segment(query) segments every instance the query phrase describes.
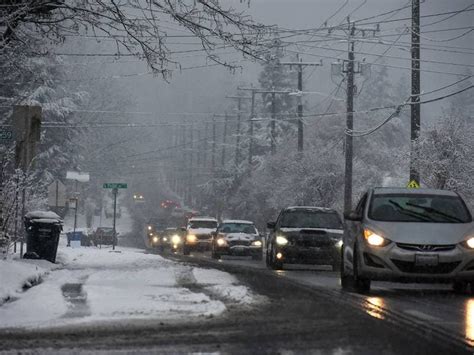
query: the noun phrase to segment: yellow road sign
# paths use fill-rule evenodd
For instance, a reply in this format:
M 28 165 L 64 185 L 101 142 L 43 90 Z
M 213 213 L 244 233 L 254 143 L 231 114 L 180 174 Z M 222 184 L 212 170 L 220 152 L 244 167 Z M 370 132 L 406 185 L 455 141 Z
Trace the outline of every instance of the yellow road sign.
M 420 188 L 420 184 L 416 181 L 415 180 L 411 180 L 407 185 L 407 188 L 411 188 L 416 189 Z

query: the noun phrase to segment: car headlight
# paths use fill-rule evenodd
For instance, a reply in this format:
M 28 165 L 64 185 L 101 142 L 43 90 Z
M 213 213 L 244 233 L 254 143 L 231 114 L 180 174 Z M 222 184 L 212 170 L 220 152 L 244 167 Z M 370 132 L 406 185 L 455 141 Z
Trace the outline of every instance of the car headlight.
M 195 235 L 189 234 L 186 238 L 187 242 L 191 243 L 195 243 L 197 241 L 197 237 Z
M 335 243 L 336 247 L 341 248 L 343 244 L 343 242 L 344 241 L 340 240 Z
M 155 236 L 154 238 L 153 236 L 153 242 L 156 243 L 159 241 L 159 238 Z
M 372 246 L 381 247 L 388 245 L 391 241 L 378 234 L 377 234 L 371 230 L 366 228 L 364 228 L 364 237 L 367 243 Z
M 218 238 L 220 239 L 217 239 L 217 242 L 218 246 L 223 246 L 227 244 L 226 240 L 222 238 Z
M 286 237 L 282 236 L 277 236 L 276 239 L 276 243 L 279 245 L 284 245 L 288 244 L 288 239 Z
M 163 237 L 163 241 L 166 242 L 168 240 L 167 237 Z
M 259 240 L 254 241 L 252 242 L 252 246 L 260 247 L 262 246 L 262 242 Z
M 181 242 L 181 237 L 178 235 L 173 235 L 171 239 L 172 243 L 175 244 L 180 244 Z
M 152 230 L 152 226 L 148 226 L 148 230 Z
M 474 237 L 471 237 L 469 238 L 463 242 L 462 243 L 463 246 L 468 249 L 474 249 Z

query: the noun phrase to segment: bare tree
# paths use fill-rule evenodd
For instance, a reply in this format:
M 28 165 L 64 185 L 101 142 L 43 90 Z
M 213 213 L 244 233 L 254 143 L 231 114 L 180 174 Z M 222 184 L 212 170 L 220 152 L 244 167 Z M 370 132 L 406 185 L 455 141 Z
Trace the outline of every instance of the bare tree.
M 166 26 L 170 20 L 189 32 L 189 36 L 198 38 L 203 49 L 212 61 L 233 68 L 232 64 L 220 58 L 215 49 L 231 47 L 248 56 L 256 58 L 267 30 L 265 26 L 256 23 L 242 12 L 230 7 L 225 8 L 219 0 L 69 0 L 5 0 L 0 7 L 0 54 L 4 54 L 19 45 L 26 47 L 37 48 L 33 43 L 46 39 L 55 43 L 61 43 L 67 36 L 82 35 L 89 35 L 99 38 L 104 37 L 113 38 L 116 45 L 115 55 L 132 55 L 144 58 L 154 72 L 167 76 L 170 72 L 170 65 L 179 65 L 173 57 L 173 52 L 167 43 L 167 39 L 173 30 Z

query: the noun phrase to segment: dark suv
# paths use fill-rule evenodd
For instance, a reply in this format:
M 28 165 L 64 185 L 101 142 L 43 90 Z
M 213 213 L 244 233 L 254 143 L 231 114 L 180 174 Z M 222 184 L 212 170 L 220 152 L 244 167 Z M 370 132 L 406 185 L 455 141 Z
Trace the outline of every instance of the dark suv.
M 282 210 L 279 215 L 276 222 L 270 222 L 266 225 L 271 231 L 268 237 L 266 245 L 266 262 L 267 266 L 273 269 L 282 269 L 284 264 L 302 264 L 325 265 L 332 265 L 334 270 L 339 270 L 341 265 L 340 256 L 341 256 L 340 249 L 342 244 L 343 226 L 340 218 L 337 212 L 333 209 L 318 207 L 289 207 Z

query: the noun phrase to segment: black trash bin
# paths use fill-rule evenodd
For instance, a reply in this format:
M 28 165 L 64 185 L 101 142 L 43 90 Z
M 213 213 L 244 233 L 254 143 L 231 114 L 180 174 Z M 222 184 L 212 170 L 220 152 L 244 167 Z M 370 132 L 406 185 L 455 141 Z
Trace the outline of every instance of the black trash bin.
M 62 220 L 56 213 L 47 211 L 34 211 L 25 215 L 25 224 L 27 243 L 27 250 L 25 257 L 33 256 L 36 258 L 44 259 L 49 261 L 55 263 L 60 234 L 62 230 Z

